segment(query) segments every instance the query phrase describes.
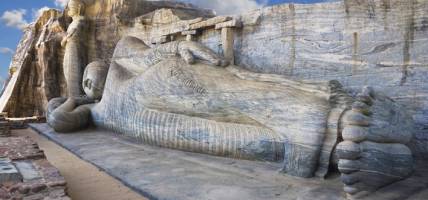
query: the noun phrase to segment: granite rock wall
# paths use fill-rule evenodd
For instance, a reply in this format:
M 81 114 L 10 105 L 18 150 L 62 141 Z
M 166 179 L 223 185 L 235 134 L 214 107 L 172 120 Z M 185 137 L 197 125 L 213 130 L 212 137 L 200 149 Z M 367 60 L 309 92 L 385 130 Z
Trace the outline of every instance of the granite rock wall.
M 3 91 L 0 101 L 0 107 L 3 112 L 7 112 L 10 117 L 32 116 L 43 115 L 45 106 L 50 98 L 63 95 L 66 87 L 62 70 L 62 64 L 63 50 L 60 46 L 60 42 L 64 31 L 65 24 L 61 13 L 56 10 L 48 10 L 41 15 L 36 22 L 33 23 L 24 30 L 23 36 L 18 46 L 10 66 L 10 75 L 7 85 Z
M 415 138 L 412 145 L 418 156 L 428 156 L 428 12 L 428 0 L 345 0 L 340 2 L 301 5 L 297 4 L 285 4 L 266 8 L 231 17 L 242 22 L 242 28 L 234 29 L 234 52 L 236 64 L 256 72 L 280 74 L 296 80 L 316 81 L 339 80 L 351 94 L 355 94 L 365 85 L 373 86 L 376 91 L 381 91 L 407 107 L 415 122 Z M 98 1 L 87 1 L 86 15 L 90 20 L 90 29 L 87 43 L 89 61 L 101 60 L 109 62 L 116 44 L 122 36 L 131 35 L 142 39 L 148 44 L 159 43 L 158 38 L 165 38 L 165 31 L 171 31 L 182 23 L 199 17 L 206 18 L 213 16 L 212 12 L 195 8 L 187 4 L 160 1 L 156 2 L 148 2 L 141 0 L 102 0 Z M 219 53 L 223 53 L 221 31 L 213 28 L 202 28 L 193 36 L 193 40 L 200 41 Z M 33 114 L 44 114 L 46 100 L 39 103 L 27 103 L 30 100 L 12 101 L 15 106 L 5 109 L 17 116 Z M 30 74 L 42 73 L 29 63 L 35 63 L 38 56 L 25 58 L 19 55 L 12 65 L 21 65 L 32 66 L 33 71 L 21 71 L 21 77 L 28 77 L 14 82 L 28 82 Z M 61 55 L 48 59 L 56 68 L 41 79 L 45 81 L 50 78 L 60 76 L 61 66 Z M 28 90 L 20 90 L 19 94 L 23 97 L 37 98 L 32 94 L 37 87 L 28 85 Z M 179 34 L 171 34 L 165 39 L 176 40 L 185 40 L 186 36 Z M 63 95 L 63 86 L 51 89 L 52 96 Z M 20 45 L 30 44 L 33 36 L 27 33 Z M 51 97 L 41 92 L 36 92 L 47 99 Z M 170 15 L 164 15 L 165 9 L 170 10 Z M 64 18 L 63 27 L 69 23 Z M 162 12 L 154 10 L 164 8 Z M 23 54 L 18 51 L 17 55 Z
M 306 4 L 285 4 L 261 9 L 233 17 L 243 22 L 243 28 L 235 29 L 234 48 L 235 60 L 236 64 L 255 72 L 265 73 L 282 74 L 292 79 L 310 81 L 319 81 L 338 80 L 352 94 L 356 94 L 365 85 L 372 86 L 375 90 L 383 92 L 405 106 L 411 114 L 415 122 L 415 138 L 411 145 L 419 156 L 428 156 L 428 20 L 428 1 L 422 0 L 346 0 L 332 3 Z M 200 30 L 195 40 L 200 41 L 219 53 L 223 54 L 221 31 L 213 29 Z M 162 26 L 140 26 L 136 25 L 127 30 L 128 34 L 138 37 L 149 43 L 151 38 L 159 37 Z
M 29 25 L 25 30 L 9 68 L 11 72 L 10 76 L 7 81 L 7 85 L 2 92 L 0 100 L 0 111 L 7 112 L 10 117 L 44 116 L 46 113 L 47 102 L 53 98 L 66 95 L 67 85 L 64 77 L 63 66 L 64 48 L 60 46 L 61 41 L 66 34 L 67 27 L 71 23 L 71 19 L 65 12 L 52 9 L 45 12 L 34 22 Z M 161 8 L 168 8 L 176 10 L 181 13 L 185 13 L 187 18 L 195 16 L 210 17 L 215 16 L 211 10 L 198 9 L 189 4 L 166 1 L 122 0 L 85 0 L 86 7 L 85 14 L 89 21 L 89 27 L 86 45 L 89 61 L 100 60 L 104 60 L 108 63 L 113 53 L 114 48 L 119 40 L 124 35 L 123 30 L 132 27 L 136 18 Z
M 235 44 L 235 59 L 238 65 L 245 66 L 249 69 L 257 72 L 282 74 L 295 79 L 316 81 L 321 80 L 338 80 L 352 93 L 356 93 L 365 85 L 371 86 L 376 90 L 381 91 L 404 105 L 412 115 L 415 122 L 415 139 L 412 145 L 419 154 L 427 156 L 428 148 L 428 23 L 428 1 L 420 0 L 370 0 L 362 1 L 346 0 L 342 2 L 310 5 L 282 5 L 268 8 L 248 14 L 261 16 L 259 25 L 245 27 L 236 33 L 237 37 Z

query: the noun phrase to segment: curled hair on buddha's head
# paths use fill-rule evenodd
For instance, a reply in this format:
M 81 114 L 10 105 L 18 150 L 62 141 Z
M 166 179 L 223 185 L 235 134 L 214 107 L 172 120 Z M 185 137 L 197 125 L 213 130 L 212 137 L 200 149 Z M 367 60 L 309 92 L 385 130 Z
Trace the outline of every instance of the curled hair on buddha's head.
M 80 16 L 84 14 L 86 4 L 81 0 L 70 0 L 67 5 L 68 15 L 72 17 L 75 16 Z

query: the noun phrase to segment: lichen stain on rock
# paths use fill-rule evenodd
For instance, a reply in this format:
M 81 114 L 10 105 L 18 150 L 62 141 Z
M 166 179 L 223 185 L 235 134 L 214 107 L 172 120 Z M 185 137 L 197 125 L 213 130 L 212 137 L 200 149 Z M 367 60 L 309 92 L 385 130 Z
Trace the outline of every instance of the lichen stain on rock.
M 402 77 L 400 83 L 401 86 L 405 84 L 409 75 L 409 69 L 408 69 L 410 65 L 411 55 L 410 50 L 413 44 L 415 35 L 415 10 L 416 2 L 415 0 L 411 0 L 410 7 L 410 15 L 407 15 L 406 22 L 405 32 L 404 37 L 403 56 L 403 60 Z
M 423 19 L 422 17 L 421 23 L 416 26 L 416 30 L 421 32 L 425 32 L 428 31 L 428 17 L 424 17 Z
M 344 0 L 344 6 L 346 15 L 349 19 L 350 15 L 349 16 L 350 13 L 350 5 L 349 1 L 351 0 Z
M 294 70 L 296 58 L 296 20 L 295 18 L 296 14 L 295 9 L 295 5 L 293 4 L 289 4 L 290 13 L 291 17 L 290 22 L 291 20 L 291 37 L 290 50 L 290 54 L 289 67 L 288 65 L 289 71 L 289 75 L 292 76 Z
M 358 58 L 359 56 L 359 36 L 358 32 L 354 32 L 353 35 L 353 43 L 352 60 L 352 71 L 350 75 L 354 74 L 354 73 L 357 69 L 359 63 L 361 63 Z
M 382 6 L 381 4 L 383 11 L 384 28 L 385 31 L 389 30 L 389 24 L 388 19 L 389 21 L 388 14 L 390 12 L 391 8 L 391 4 L 390 0 L 382 0 Z
M 373 19 L 374 18 L 376 17 L 376 5 L 374 1 L 373 0 L 369 0 L 367 3 L 367 10 L 369 18 Z

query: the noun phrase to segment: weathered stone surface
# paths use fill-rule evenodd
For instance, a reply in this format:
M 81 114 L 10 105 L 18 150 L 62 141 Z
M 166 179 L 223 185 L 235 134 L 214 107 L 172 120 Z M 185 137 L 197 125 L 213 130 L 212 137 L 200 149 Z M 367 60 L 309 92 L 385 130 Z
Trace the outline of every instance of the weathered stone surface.
M 408 135 L 404 128 L 411 127 L 415 129 L 416 137 L 412 140 L 406 137 L 397 143 L 408 143 L 419 158 L 426 156 L 428 143 L 426 128 L 427 120 L 426 76 L 427 56 L 426 40 L 427 34 L 427 2 L 419 0 L 405 1 L 392 0 L 354 1 L 347 0 L 342 2 L 308 5 L 283 5 L 266 8 L 236 17 L 232 20 L 242 20 L 243 27 L 222 38 L 221 32 L 215 29 L 216 25 L 233 19 L 228 16 L 205 19 L 210 12 L 198 12 L 190 6 L 182 4 L 129 0 L 103 1 L 94 2 L 86 1 L 87 7 L 85 14 L 89 24 L 87 44 L 87 56 L 89 62 L 101 60 L 108 64 L 112 63 L 111 59 L 117 42 L 124 36 L 134 36 L 142 40 L 148 45 L 163 43 L 176 40 L 194 40 L 204 44 L 216 52 L 229 58 L 233 56 L 237 65 L 253 72 L 284 75 L 293 80 L 303 80 L 309 82 L 326 82 L 330 80 L 337 80 L 349 90 L 352 96 L 364 85 L 373 86 L 376 91 L 382 91 L 404 106 L 411 115 L 402 121 L 407 124 L 412 118 L 417 124 L 392 126 L 396 121 L 386 120 L 387 127 L 383 126 L 385 115 L 392 114 L 385 108 L 380 108 L 363 99 L 360 103 L 368 104 L 353 106 L 354 113 L 350 116 L 343 133 L 345 142 L 358 142 L 369 141 L 379 143 L 396 143 L 398 138 Z M 333 144 L 337 138 L 331 136 L 341 127 L 330 122 L 328 126 L 326 141 Z M 278 79 L 271 75 L 248 75 L 246 79 L 270 81 Z M 335 145 L 326 145 L 319 159 L 328 164 L 329 153 Z M 199 30 L 199 34 L 182 36 L 182 32 L 194 28 Z M 188 86 L 199 92 L 202 88 L 190 81 Z M 153 54 L 148 61 L 152 63 L 159 61 L 157 55 Z M 328 119 L 338 121 L 336 111 Z M 192 61 L 191 55 L 181 55 L 187 61 Z M 346 147 L 344 154 L 352 153 L 352 148 Z M 134 66 L 127 61 L 118 65 Z M 390 109 L 401 114 L 402 109 Z M 155 115 L 155 119 L 147 118 L 157 122 L 159 116 Z M 383 150 L 388 149 L 388 145 L 381 145 Z M 405 154 L 403 160 L 408 160 L 409 155 Z M 159 7 L 168 8 L 154 12 Z M 368 153 L 376 157 L 372 150 Z M 402 135 L 394 131 L 403 131 Z M 320 166 L 324 170 L 328 167 Z M 365 116 L 373 113 L 371 117 Z
M 0 137 L 9 137 L 11 133 L 10 128 L 11 126 L 11 122 L 9 120 L 5 119 L 1 120 L 0 121 Z
M 0 184 L 7 182 L 18 182 L 22 181 L 22 177 L 20 173 L 19 173 L 17 169 L 13 164 L 8 158 L 1 158 L 0 156 Z
M 190 25 L 190 29 L 196 29 L 207 28 L 211 26 L 215 26 L 217 24 L 227 21 L 231 19 L 231 17 L 225 16 L 220 16 L 212 18 L 211 18 L 207 20 L 201 22 L 195 23 Z
M 42 178 L 38 171 L 36 170 L 31 162 L 27 161 L 16 161 L 15 164 L 19 169 L 22 176 L 24 180 L 33 180 Z
M 4 138 L 0 138 L 1 143 L 0 150 L 0 157 L 7 157 L 14 161 L 17 160 L 38 159 L 40 159 L 44 158 L 44 154 L 42 150 L 39 149 L 37 144 L 33 142 L 30 138 L 14 137 L 8 137 Z
M 224 27 L 221 31 L 221 38 L 223 50 L 223 54 L 224 58 L 225 59 L 229 62 L 233 64 L 235 64 L 234 47 L 234 36 L 235 32 L 233 28 L 228 27 Z
M 10 76 L 6 87 L 2 94 L 0 101 L 0 110 L 7 111 L 10 117 L 22 117 L 41 116 L 45 114 L 45 108 L 48 101 L 52 98 L 64 94 L 66 87 L 61 65 L 63 57 L 63 51 L 59 44 L 64 33 L 64 26 L 63 19 L 60 12 L 55 10 L 50 10 L 43 13 L 37 21 L 24 30 L 24 35 L 19 44 L 15 55 L 12 61 L 10 68 L 14 72 Z
M 142 194 L 146 197 L 154 199 L 188 200 L 193 199 L 223 199 L 227 200 L 242 199 L 254 200 L 259 199 L 295 199 L 300 196 L 304 196 L 306 192 L 317 189 L 331 191 L 331 199 L 342 199 L 343 195 L 339 179 L 323 181 L 312 179 L 305 180 L 283 175 L 277 169 L 281 166 L 277 163 L 248 161 L 231 159 L 166 149 L 142 144 L 134 139 L 108 131 L 90 129 L 70 134 L 57 133 L 46 124 L 31 124 L 37 131 L 93 164 Z M 308 194 L 306 200 L 311 199 Z
M 68 10 L 67 14 L 72 18 L 72 22 L 68 26 L 66 35 L 61 42 L 61 46 L 65 48 L 64 55 L 63 65 L 64 73 L 65 78 L 67 82 L 67 97 L 77 97 L 82 96 L 83 92 L 81 87 L 83 74 L 84 69 L 87 64 L 87 48 L 85 44 L 87 41 L 86 37 L 88 36 L 87 31 L 88 27 L 87 20 L 83 15 L 86 7 L 84 3 L 80 0 L 70 0 L 68 4 Z
M 236 64 L 257 72 L 283 74 L 295 79 L 306 80 L 339 80 L 347 89 L 356 90 L 364 85 L 370 85 L 405 105 L 416 122 L 416 138 L 412 142 L 412 149 L 416 151 L 419 157 L 427 155 L 428 137 L 425 130 L 428 123 L 427 99 L 423 94 L 427 93 L 425 78 L 427 58 L 426 41 L 427 2 L 414 0 L 410 1 L 387 0 L 365 1 L 348 1 L 308 5 L 280 5 L 245 14 L 239 17 L 243 22 L 244 28 L 237 32 L 234 44 Z M 209 16 L 208 12 L 197 11 L 188 5 L 159 2 L 148 2 L 132 0 L 103 1 L 87 2 L 88 7 L 86 13 L 90 23 L 88 46 L 88 61 L 103 60 L 108 62 L 119 39 L 125 35 L 131 35 L 143 39 L 149 45 L 152 38 L 163 35 L 160 30 L 169 25 L 151 25 L 151 20 L 145 25 L 133 20 L 158 8 L 167 8 L 187 13 L 191 12 L 196 16 Z M 40 104 L 26 103 L 21 101 L 34 101 L 41 98 L 18 98 L 24 96 L 31 96 L 33 90 L 22 90 L 21 95 L 16 95 L 10 102 L 10 111 L 20 110 L 15 116 L 39 115 L 44 113 L 46 101 Z M 30 66 L 32 58 L 25 59 L 37 34 L 29 29 L 22 41 L 11 67 L 16 67 L 19 75 L 20 66 Z M 202 42 L 221 53 L 219 33 L 213 30 L 207 30 L 199 37 L 190 38 Z M 48 78 L 58 84 L 44 84 L 48 86 L 64 86 L 64 80 L 56 82 L 60 70 L 47 70 Z M 8 82 L 21 84 L 34 82 L 13 78 Z M 62 56 L 52 56 L 51 62 L 61 63 Z M 7 93 L 12 93 L 9 87 L 3 96 L 2 105 L 7 103 Z M 56 92 L 54 96 L 64 95 L 65 88 L 52 90 Z M 24 71 L 23 78 L 36 73 Z M 61 52 L 53 45 L 55 52 Z M 27 88 L 33 88 L 35 84 L 31 84 Z M 52 64 L 48 66 L 59 66 Z
M 218 66 L 222 61 L 212 52 L 195 42 L 172 42 L 149 49 L 143 42 L 131 37 L 125 37 L 118 45 L 115 51 L 106 81 L 104 93 L 100 102 L 93 105 L 77 106 L 67 101 L 59 106 L 56 100 L 50 102 L 52 112 L 48 116 L 48 123 L 56 130 L 62 132 L 70 132 L 84 127 L 83 122 L 88 119 L 91 112 L 93 122 L 98 126 L 141 139 L 146 143 L 184 150 L 240 158 L 275 161 L 285 160 L 285 171 L 298 176 L 311 177 L 318 166 L 320 152 L 323 147 L 327 119 L 331 108 L 341 107 L 344 111 L 348 100 L 333 99 L 337 95 L 346 95 L 339 85 L 335 89 L 324 84 L 328 89 L 315 89 L 323 84 L 315 85 L 299 83 L 287 83 L 288 79 L 278 76 L 265 75 L 266 79 L 277 78 L 277 82 L 246 79 L 242 74 L 255 77 L 264 75 L 241 70 L 232 65 L 225 68 Z M 97 84 L 88 72 L 85 76 L 85 82 L 92 83 L 88 89 Z M 199 64 L 189 65 L 197 59 L 193 55 L 213 65 Z M 334 139 L 330 145 L 336 144 Z M 135 84 L 129 84 L 133 79 Z M 120 106 L 126 104 L 126 109 Z M 340 123 L 337 118 L 334 123 Z M 327 153 L 333 153 L 331 148 Z M 234 74 L 237 70 L 241 74 Z
M 77 155 L 81 158 L 90 162 L 148 198 L 159 199 L 189 200 L 198 199 L 222 199 L 226 200 L 245 199 L 252 200 L 267 199 L 290 200 L 294 199 L 303 200 L 319 199 L 324 200 L 343 200 L 345 196 L 341 187 L 340 178 L 336 176 L 330 177 L 325 180 L 313 179 L 302 179 L 280 174 L 275 169 L 281 166 L 275 163 L 238 160 L 178 151 L 141 144 L 132 138 L 125 137 L 109 131 L 89 129 L 71 134 L 63 134 L 55 132 L 46 124 L 31 124 L 31 126 L 41 134 L 56 142 Z M 428 184 L 428 164 L 417 164 L 415 173 L 411 178 L 392 184 L 377 191 L 370 196 L 362 199 L 369 200 L 388 200 L 401 199 L 424 200 Z
M 236 19 L 235 19 L 221 23 L 216 24 L 215 27 L 216 31 L 217 29 L 228 28 L 241 28 L 242 26 L 242 22 Z
M 0 180 L 0 199 L 4 200 L 25 199 L 46 199 L 67 200 L 71 199 L 66 194 L 66 182 L 57 169 L 48 162 L 44 154 L 39 149 L 37 144 L 32 141 L 29 137 L 12 137 L 8 138 L 0 138 L 0 157 L 4 157 L 10 160 L 18 173 L 14 180 L 8 181 Z M 5 167 L 0 164 L 0 168 Z M 0 169 L 1 176 L 4 177 Z
M 47 102 L 53 98 L 67 95 L 67 84 L 64 76 L 63 61 L 65 48 L 61 47 L 61 42 L 71 21 L 67 13 L 54 10 L 50 10 L 45 12 L 33 23 L 28 28 L 24 30 L 24 34 L 18 46 L 10 67 L 13 74 L 9 77 L 7 86 L 3 92 L 0 101 L 0 110 L 4 111 L 9 113 L 9 117 L 22 117 L 45 116 L 47 109 Z M 174 8 L 174 14 L 181 16 L 184 19 L 195 18 L 192 16 L 213 17 L 212 11 L 207 10 L 197 9 L 191 5 L 187 4 L 165 1 L 156 1 L 150 2 L 138 0 L 113 0 L 115 1 L 103 0 L 96 1 L 88 0 L 83 0 L 86 6 L 85 13 L 88 23 L 89 29 L 83 42 L 87 51 L 84 56 L 86 57 L 87 63 L 98 60 L 109 62 L 116 44 L 123 35 L 128 33 L 129 26 L 134 26 L 136 18 L 142 16 L 160 8 Z
M 11 130 L 12 129 L 26 129 L 29 122 L 30 123 L 45 123 L 46 121 L 46 117 L 44 116 L 36 116 L 32 117 L 14 118 L 8 118 Z
M 346 94 L 341 85 L 336 81 L 313 83 L 306 83 L 289 80 L 283 76 L 251 72 L 233 65 L 229 65 L 213 52 L 205 47 L 195 42 L 184 41 L 167 43 L 150 48 L 136 37 L 125 37 L 118 43 L 109 68 L 96 63 L 90 64 L 86 69 L 84 80 L 84 87 L 88 97 L 100 101 L 92 104 L 79 104 L 72 96 L 66 101 L 54 99 L 49 102 L 48 123 L 58 132 L 72 132 L 86 127 L 90 120 L 98 127 L 108 129 L 134 138 L 148 144 L 194 152 L 237 158 L 278 162 L 283 161 L 284 166 L 283 171 L 291 175 L 308 178 L 317 175 L 324 177 L 327 173 L 328 166 L 333 166 L 332 157 L 334 145 L 342 138 L 346 141 L 361 142 L 361 159 L 357 156 L 347 157 L 348 152 L 338 148 L 339 170 L 352 181 L 344 180 L 346 193 L 354 197 L 373 192 L 389 184 L 409 177 L 413 170 L 413 155 L 406 145 L 412 137 L 412 121 L 402 107 L 387 97 L 366 87 L 355 100 Z M 233 34 L 226 34 L 223 42 L 228 44 L 231 51 Z
M 384 92 L 395 100 L 405 105 L 411 116 L 415 120 L 416 136 L 411 145 L 417 156 L 422 157 L 428 155 L 427 118 L 427 71 L 427 35 L 426 22 L 428 5 L 426 1 L 354 1 L 348 0 L 343 2 L 311 5 L 281 5 L 248 14 L 253 16 L 260 12 L 262 16 L 258 26 L 246 26 L 239 32 L 235 44 L 236 64 L 258 72 L 283 74 L 298 80 L 338 80 L 348 89 L 355 93 L 364 85 L 373 86 L 376 90 Z M 209 39 L 200 39 L 207 44 L 211 44 L 214 50 L 217 40 L 214 36 Z

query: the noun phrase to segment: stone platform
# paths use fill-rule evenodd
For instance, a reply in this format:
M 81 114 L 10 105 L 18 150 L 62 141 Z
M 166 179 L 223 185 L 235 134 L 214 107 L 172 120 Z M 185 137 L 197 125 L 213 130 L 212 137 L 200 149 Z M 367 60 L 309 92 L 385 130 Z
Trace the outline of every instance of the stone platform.
M 0 137 L 0 200 L 17 200 L 21 199 L 28 200 L 71 200 L 66 194 L 66 182 L 58 170 L 46 158 L 44 153 L 32 139 L 28 137 L 19 137 L 12 136 L 8 137 Z
M 197 200 L 213 200 L 217 199 L 228 200 L 242 199 L 251 200 L 263 199 L 267 200 L 276 199 L 286 200 L 290 199 L 304 200 L 308 199 L 327 200 L 345 199 L 338 176 L 332 176 L 326 180 L 298 178 L 279 173 L 281 166 L 275 163 L 238 160 L 178 151 L 139 144 L 126 138 L 105 130 L 90 129 L 72 134 L 58 134 L 45 124 L 29 124 L 33 129 L 64 147 L 81 158 L 93 164 L 141 194 L 151 199 Z M 366 199 L 409 199 L 414 200 L 425 199 L 428 186 L 428 167 L 420 166 L 413 177 L 387 187 L 374 194 Z

